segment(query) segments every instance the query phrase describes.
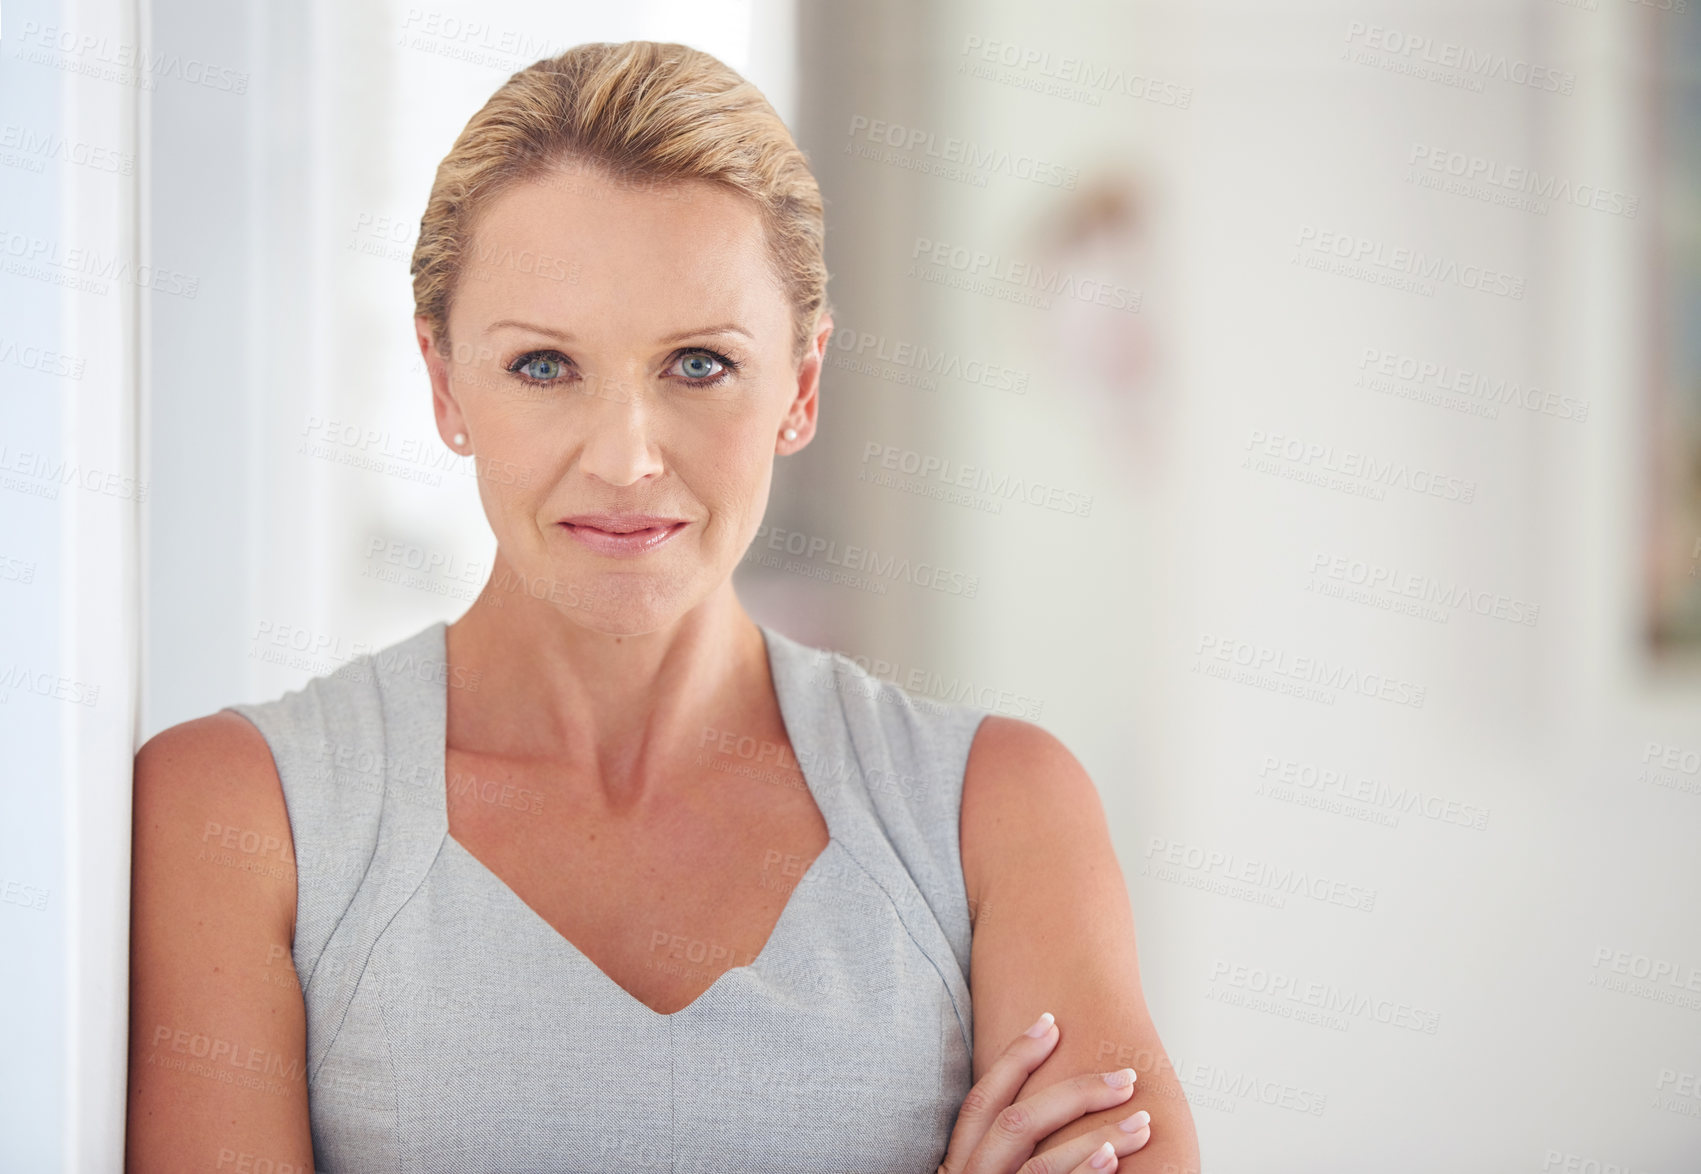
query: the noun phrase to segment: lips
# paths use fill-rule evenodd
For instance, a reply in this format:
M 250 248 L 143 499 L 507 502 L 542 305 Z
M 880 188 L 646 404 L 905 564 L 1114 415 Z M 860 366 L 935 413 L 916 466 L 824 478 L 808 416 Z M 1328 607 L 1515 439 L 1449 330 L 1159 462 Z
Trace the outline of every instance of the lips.
M 628 557 L 648 553 L 672 538 L 689 524 L 687 520 L 656 515 L 625 513 L 577 515 L 562 519 L 559 523 L 572 538 L 595 552 L 612 557 Z
M 592 528 L 608 533 L 619 534 L 631 533 L 648 529 L 666 529 L 685 520 L 675 517 L 630 513 L 610 514 L 577 515 L 561 519 L 562 524 Z

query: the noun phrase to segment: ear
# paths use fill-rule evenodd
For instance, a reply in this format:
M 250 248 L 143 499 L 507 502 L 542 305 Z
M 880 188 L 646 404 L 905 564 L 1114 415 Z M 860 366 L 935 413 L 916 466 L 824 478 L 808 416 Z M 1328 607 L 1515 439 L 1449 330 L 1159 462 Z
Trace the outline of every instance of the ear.
M 781 422 L 776 451 L 779 455 L 788 455 L 798 451 L 808 444 L 816 430 L 820 382 L 829 338 L 834 328 L 831 316 L 824 313 L 818 321 L 817 331 L 799 365 L 797 373 L 796 394 Z M 796 429 L 797 435 L 788 441 L 783 434 L 786 428 Z
M 440 436 L 449 448 L 464 455 L 471 452 L 472 445 L 470 432 L 467 427 L 459 405 L 450 389 L 448 365 L 449 357 L 438 347 L 428 320 L 416 315 L 416 337 L 431 385 L 434 413 Z M 468 438 L 464 444 L 456 445 L 452 439 L 458 432 Z

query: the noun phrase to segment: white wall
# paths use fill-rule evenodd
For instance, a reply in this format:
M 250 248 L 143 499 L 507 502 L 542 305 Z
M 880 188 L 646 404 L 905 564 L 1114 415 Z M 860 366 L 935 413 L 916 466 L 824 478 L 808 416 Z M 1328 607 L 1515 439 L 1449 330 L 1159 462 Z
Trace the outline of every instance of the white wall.
M 137 516 L 148 487 L 136 464 L 137 321 L 156 271 L 138 267 L 135 168 L 140 84 L 121 65 L 138 42 L 133 6 L 104 0 L 9 5 L 0 40 L 0 486 L 0 742 L 5 749 L 6 781 L 0 785 L 0 997 L 6 1046 L 0 1064 L 0 1169 L 115 1169 L 120 1156 L 125 1039 L 130 760 L 134 745 L 137 651 Z

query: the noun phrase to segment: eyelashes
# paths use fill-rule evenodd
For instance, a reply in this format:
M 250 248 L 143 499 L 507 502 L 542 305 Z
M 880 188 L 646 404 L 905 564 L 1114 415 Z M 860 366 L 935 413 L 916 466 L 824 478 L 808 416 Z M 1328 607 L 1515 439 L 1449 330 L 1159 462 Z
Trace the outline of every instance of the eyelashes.
M 506 370 L 528 385 L 536 387 L 550 386 L 562 381 L 572 370 L 570 359 L 560 352 L 549 348 L 525 352 L 508 364 Z M 741 369 L 742 364 L 726 355 L 706 347 L 692 347 L 676 352 L 675 363 L 705 356 L 719 365 L 720 370 L 701 377 L 694 377 L 688 374 L 680 377 L 686 385 L 694 387 L 714 387 L 724 382 Z

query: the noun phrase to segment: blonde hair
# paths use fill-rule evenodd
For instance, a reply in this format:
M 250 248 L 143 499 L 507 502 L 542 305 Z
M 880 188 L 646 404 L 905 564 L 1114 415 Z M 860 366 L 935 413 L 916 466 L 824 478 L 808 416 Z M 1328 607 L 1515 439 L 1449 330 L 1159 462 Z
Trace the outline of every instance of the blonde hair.
M 771 266 L 792 306 L 794 363 L 802 359 L 822 315 L 827 312 L 823 206 L 817 183 L 786 126 L 759 90 L 713 55 L 675 42 L 584 43 L 514 73 L 469 121 L 437 169 L 410 266 L 417 314 L 428 320 L 439 348 L 448 351 L 447 315 L 479 212 L 510 186 L 566 168 L 581 167 L 620 183 L 667 188 L 678 181 L 700 180 L 718 184 L 755 200 L 762 214 Z

